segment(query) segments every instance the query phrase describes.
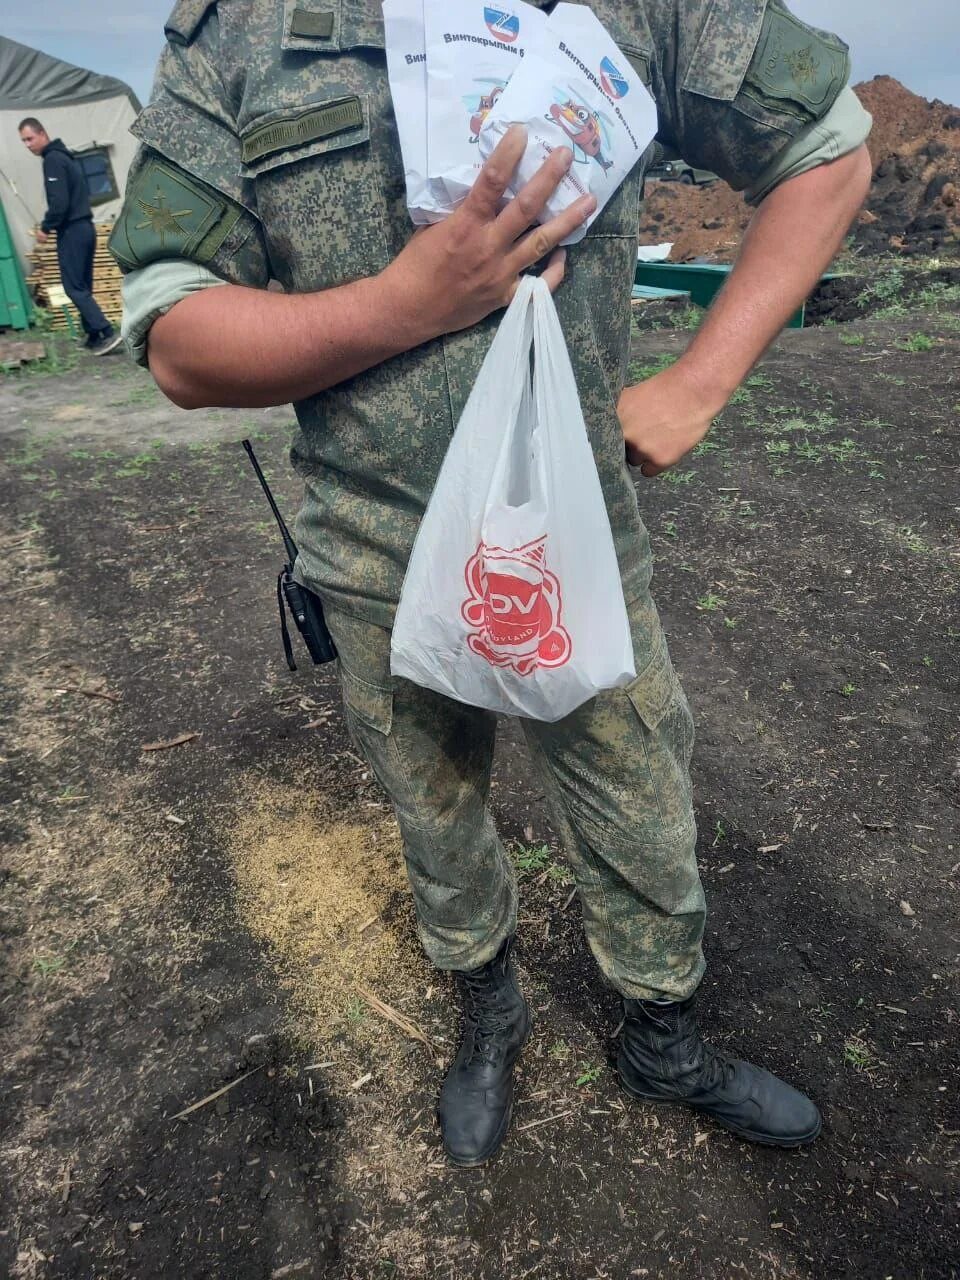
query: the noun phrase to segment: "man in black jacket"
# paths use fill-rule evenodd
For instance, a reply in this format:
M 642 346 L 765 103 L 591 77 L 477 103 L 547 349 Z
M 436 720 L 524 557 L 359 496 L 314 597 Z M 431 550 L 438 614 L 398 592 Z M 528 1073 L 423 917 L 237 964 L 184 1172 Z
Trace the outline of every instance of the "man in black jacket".
M 96 355 L 108 354 L 120 345 L 121 338 L 104 315 L 92 294 L 93 268 L 96 240 L 86 182 L 81 166 L 60 139 L 51 140 L 38 120 L 31 117 L 21 121 L 18 133 L 31 154 L 42 156 L 47 209 L 36 238 L 42 243 L 47 240 L 51 231 L 57 232 L 57 253 L 63 287 L 79 312 L 87 337 L 86 346 Z

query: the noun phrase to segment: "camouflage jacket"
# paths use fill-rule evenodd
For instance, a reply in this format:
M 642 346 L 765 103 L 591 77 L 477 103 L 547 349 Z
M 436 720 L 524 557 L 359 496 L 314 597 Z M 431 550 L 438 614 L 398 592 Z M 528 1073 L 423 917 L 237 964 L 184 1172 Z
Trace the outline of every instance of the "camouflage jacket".
M 179 0 L 169 19 L 152 99 L 133 128 L 142 143 L 111 245 L 127 272 L 167 258 L 194 261 L 228 282 L 264 288 L 272 277 L 293 292 L 325 290 L 382 271 L 411 236 L 401 157 L 386 71 L 379 0 Z M 381 625 L 390 626 L 412 543 L 448 444 L 497 324 L 496 313 L 474 328 L 425 344 L 295 405 L 299 428 L 290 456 L 305 483 L 305 501 L 297 522 L 301 577 L 339 608 Z M 713 170 L 738 190 L 754 185 L 796 135 L 826 114 L 848 79 L 847 48 L 838 38 L 802 24 L 777 0 L 594 0 L 593 8 L 652 92 L 659 115 L 658 138 L 695 165 Z M 568 250 L 567 277 L 556 297 L 607 506 L 628 604 L 648 588 L 650 551 L 624 451 L 616 404 L 626 376 L 639 203 L 649 149 L 581 243 Z

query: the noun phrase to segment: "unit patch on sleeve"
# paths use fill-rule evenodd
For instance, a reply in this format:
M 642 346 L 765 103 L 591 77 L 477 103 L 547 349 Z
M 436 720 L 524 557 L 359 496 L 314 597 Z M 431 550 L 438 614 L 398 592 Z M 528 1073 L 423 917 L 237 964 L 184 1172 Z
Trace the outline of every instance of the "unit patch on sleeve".
M 186 258 L 201 264 L 209 263 L 240 216 L 239 207 L 193 179 L 178 167 L 158 159 L 150 159 L 139 172 L 126 194 L 124 205 L 110 238 L 110 249 L 123 266 L 132 270 L 161 259 Z
M 771 5 L 763 25 L 760 41 L 746 77 L 746 90 L 762 100 L 775 101 L 778 109 L 789 111 L 804 120 L 819 119 L 825 114 L 846 82 L 849 69 L 848 49 L 838 38 L 816 30 L 798 21 L 780 6 Z

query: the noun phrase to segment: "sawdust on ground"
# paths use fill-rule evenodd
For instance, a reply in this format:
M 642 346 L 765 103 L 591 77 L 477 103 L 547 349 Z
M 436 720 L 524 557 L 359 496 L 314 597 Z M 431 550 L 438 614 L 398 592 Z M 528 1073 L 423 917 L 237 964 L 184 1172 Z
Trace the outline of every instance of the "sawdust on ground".
M 394 821 L 379 819 L 372 826 L 331 821 L 311 797 L 301 792 L 256 782 L 230 839 L 237 879 L 239 909 L 245 926 L 274 950 L 284 982 L 291 993 L 297 1032 L 309 1043 L 322 1044 L 336 1037 L 355 1038 L 361 1024 L 383 1029 L 382 1015 L 370 1010 L 363 993 L 369 992 L 418 1026 L 419 994 L 430 985 L 431 975 L 417 939 L 398 830 Z

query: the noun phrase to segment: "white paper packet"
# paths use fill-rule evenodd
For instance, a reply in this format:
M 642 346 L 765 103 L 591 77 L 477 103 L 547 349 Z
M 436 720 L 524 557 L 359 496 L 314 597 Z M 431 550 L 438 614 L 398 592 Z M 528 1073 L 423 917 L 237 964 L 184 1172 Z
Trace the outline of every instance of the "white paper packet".
M 599 203 L 591 218 L 563 243 L 579 241 L 657 134 L 657 112 L 651 95 L 598 18 L 584 5 L 561 3 L 553 10 L 538 48 L 529 54 L 485 120 L 479 136 L 480 162 L 488 157 L 512 123 L 523 123 L 528 130 L 528 142 L 509 193 L 513 195 L 531 178 L 550 153 L 559 146 L 573 147 L 574 161 L 540 216 L 543 223 L 586 194 L 593 194 Z
M 440 212 L 449 212 L 467 195 L 482 164 L 478 140 L 482 125 L 512 76 L 541 41 L 548 20 L 542 11 L 522 0 L 425 0 L 424 9 L 427 79 L 427 153 L 432 205 Z
M 404 165 L 408 208 L 414 223 L 419 225 L 435 220 L 434 202 L 430 196 L 427 163 L 427 134 L 426 63 L 423 0 L 382 0 L 388 75 Z

